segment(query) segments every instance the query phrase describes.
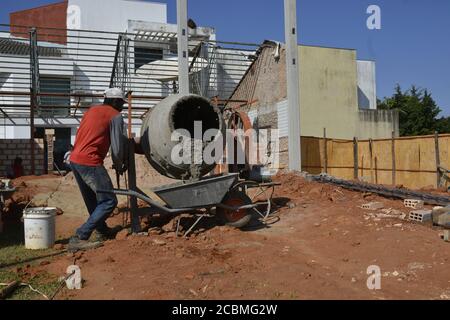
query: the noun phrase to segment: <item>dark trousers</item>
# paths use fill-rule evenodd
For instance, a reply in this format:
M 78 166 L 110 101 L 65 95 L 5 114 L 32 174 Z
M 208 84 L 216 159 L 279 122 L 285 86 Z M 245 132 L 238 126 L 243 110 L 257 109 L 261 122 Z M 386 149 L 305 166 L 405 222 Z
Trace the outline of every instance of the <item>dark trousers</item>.
M 100 233 L 105 233 L 108 229 L 106 221 L 118 204 L 117 198 L 114 194 L 102 193 L 98 193 L 97 190 L 113 190 L 113 186 L 110 178 L 104 166 L 90 167 L 71 163 L 71 167 L 76 180 L 90 216 L 86 223 L 81 226 L 76 232 L 80 239 L 84 240 L 88 240 L 94 230 L 98 231 Z

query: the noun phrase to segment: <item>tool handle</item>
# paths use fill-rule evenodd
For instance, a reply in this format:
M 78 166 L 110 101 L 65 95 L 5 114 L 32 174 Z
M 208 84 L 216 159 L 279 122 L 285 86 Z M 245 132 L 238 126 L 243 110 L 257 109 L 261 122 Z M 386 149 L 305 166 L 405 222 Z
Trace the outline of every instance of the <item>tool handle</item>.
M 7 298 L 10 294 L 14 292 L 15 289 L 19 287 L 20 283 L 19 281 L 15 281 L 13 282 L 12 282 L 5 288 L 0 291 L 0 300 L 3 300 Z

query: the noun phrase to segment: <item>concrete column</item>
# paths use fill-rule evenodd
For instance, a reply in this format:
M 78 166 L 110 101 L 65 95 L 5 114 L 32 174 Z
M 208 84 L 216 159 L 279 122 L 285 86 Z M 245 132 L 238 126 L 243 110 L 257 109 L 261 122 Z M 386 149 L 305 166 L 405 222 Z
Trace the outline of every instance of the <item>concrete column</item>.
M 189 59 L 188 42 L 187 9 L 187 0 L 177 0 L 177 13 L 178 35 L 178 52 L 179 74 L 179 93 L 185 95 L 189 94 Z
M 53 129 L 46 129 L 45 132 L 46 139 L 47 145 L 47 170 L 50 175 L 54 170 L 54 144 L 55 130 Z
M 285 20 L 286 63 L 287 73 L 287 92 L 289 125 L 289 170 L 296 171 L 301 171 L 301 146 L 300 113 L 299 82 L 298 39 L 296 4 L 296 0 L 284 0 Z

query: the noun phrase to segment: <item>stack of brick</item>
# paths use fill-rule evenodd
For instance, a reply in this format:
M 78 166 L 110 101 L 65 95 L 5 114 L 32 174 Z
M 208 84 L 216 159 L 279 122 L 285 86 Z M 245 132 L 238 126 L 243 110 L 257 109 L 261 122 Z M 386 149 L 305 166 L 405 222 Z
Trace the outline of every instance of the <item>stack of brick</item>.
M 9 166 L 11 166 L 15 158 L 18 157 L 22 158 L 23 162 L 24 174 L 27 175 L 31 175 L 31 164 L 30 139 L 0 139 L 0 176 L 6 176 L 7 170 Z M 45 161 L 44 148 L 44 139 L 35 139 L 35 175 L 43 175 L 46 171 L 44 165 Z

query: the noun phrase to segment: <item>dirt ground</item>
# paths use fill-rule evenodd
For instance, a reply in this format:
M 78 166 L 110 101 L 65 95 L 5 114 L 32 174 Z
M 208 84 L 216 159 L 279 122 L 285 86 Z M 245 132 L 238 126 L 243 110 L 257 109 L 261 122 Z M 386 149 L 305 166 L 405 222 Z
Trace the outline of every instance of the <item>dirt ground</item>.
M 265 225 L 255 218 L 247 229 L 239 230 L 217 225 L 214 218 L 207 219 L 197 227 L 195 234 L 188 238 L 176 237 L 171 223 L 155 219 L 148 222 L 151 228 L 148 236 L 129 236 L 121 240 L 108 241 L 102 248 L 80 254 L 64 254 L 34 267 L 36 272 L 64 275 L 67 267 L 75 263 L 81 267 L 84 284 L 83 289 L 78 291 L 63 290 L 56 299 L 450 299 L 450 245 L 440 238 L 441 229 L 409 222 L 398 218 L 384 218 L 382 210 L 370 211 L 361 209 L 362 203 L 381 201 L 385 208 L 409 213 L 401 201 L 344 190 L 335 186 L 308 182 L 298 175 L 282 174 L 275 179 L 283 184 L 275 192 L 276 209 Z M 70 177 L 63 178 L 51 177 L 26 178 L 15 183 L 25 182 L 15 195 L 38 200 L 61 208 L 64 214 L 57 217 L 57 233 L 59 239 L 67 239 L 86 218 L 85 208 L 75 184 Z M 378 266 L 381 270 L 381 290 L 368 290 L 367 283 L 369 266 Z M 118 211 L 107 223 L 111 226 L 123 223 L 123 214 Z M 181 222 L 185 231 L 194 220 L 186 215 Z

